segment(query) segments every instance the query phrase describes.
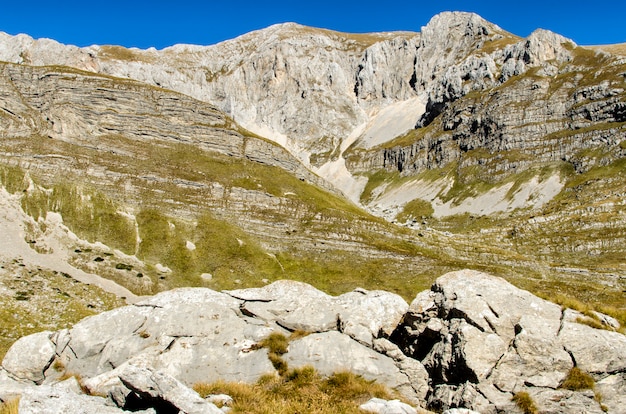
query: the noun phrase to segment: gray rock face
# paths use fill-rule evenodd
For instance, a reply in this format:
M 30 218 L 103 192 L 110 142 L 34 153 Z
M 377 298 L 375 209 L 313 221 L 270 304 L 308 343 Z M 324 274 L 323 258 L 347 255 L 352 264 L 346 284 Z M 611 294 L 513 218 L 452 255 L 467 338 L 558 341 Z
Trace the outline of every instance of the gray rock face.
M 51 364 L 55 356 L 55 345 L 50 338 L 52 333 L 46 331 L 34 334 L 28 337 L 20 338 L 10 349 L 5 356 L 2 362 L 2 367 L 12 376 L 20 380 L 28 380 L 37 383 L 41 383 L 44 379 L 44 372 Z
M 539 401 L 554 399 L 563 400 L 563 410 L 549 412 L 571 412 L 588 405 L 600 409 L 598 403 L 578 394 L 566 390 L 552 395 L 575 365 L 599 378 L 623 370 L 621 363 L 626 360 L 622 353 L 626 338 L 618 333 L 594 329 L 584 325 L 563 321 L 564 315 L 558 306 L 518 289 L 501 279 L 478 272 L 466 270 L 447 274 L 439 278 L 429 291 L 418 294 L 401 323 L 391 337 L 407 355 L 422 362 L 428 371 L 434 391 L 429 394 L 429 405 L 440 409 L 463 407 L 483 412 L 493 412 L 510 409 L 512 394 L 524 389 L 532 390 Z M 546 409 L 555 410 L 556 404 L 545 402 Z
M 356 340 L 371 347 L 373 339 L 383 335 L 389 335 L 397 325 L 408 308 L 406 302 L 398 295 L 382 291 L 370 291 L 359 289 L 336 297 L 332 297 L 306 284 L 292 281 L 279 281 L 262 288 L 227 292 L 232 296 L 245 301 L 241 309 L 245 313 L 269 322 L 274 322 L 289 330 L 303 330 L 309 332 L 324 332 L 337 329 Z
M 142 399 L 155 400 L 162 404 L 169 404 L 182 412 L 189 414 L 221 414 L 222 412 L 215 405 L 204 400 L 195 392 L 184 385 L 174 378 L 164 373 L 143 368 L 139 368 L 129 364 L 122 372 L 119 377 L 121 382 L 128 388 L 135 393 Z
M 297 367 L 312 365 L 316 370 L 324 375 L 330 375 L 338 371 L 347 371 L 355 373 L 369 380 L 375 380 L 397 389 L 408 382 L 406 375 L 402 374 L 392 359 L 360 344 L 350 338 L 336 331 L 313 334 L 289 343 L 289 351 L 284 357 L 290 366 Z
M 336 297 L 332 297 L 304 283 L 280 281 L 259 289 L 247 289 L 221 293 L 205 289 L 182 288 L 162 293 L 137 303 L 85 319 L 70 329 L 55 333 L 44 332 L 26 337 L 16 343 L 7 354 L 3 363 L 5 378 L 0 389 L 6 395 L 14 395 L 37 383 L 54 384 L 64 371 L 81 374 L 83 384 L 91 393 L 109 396 L 118 406 L 124 406 L 135 398 L 171 404 L 187 412 L 202 412 L 193 407 L 184 408 L 178 397 L 170 397 L 170 392 L 187 402 L 198 400 L 187 396 L 187 387 L 199 382 L 211 382 L 219 380 L 255 382 L 261 375 L 276 372 L 265 349 L 257 349 L 253 346 L 273 332 L 288 333 L 296 328 L 318 333 L 291 343 L 287 359 L 294 367 L 313 362 L 323 374 L 329 375 L 338 370 L 351 370 L 403 392 L 416 401 L 426 396 L 427 374 L 419 362 L 401 364 L 371 348 L 375 340 L 393 331 L 408 308 L 408 304 L 398 296 L 387 292 L 358 290 Z M 56 357 L 63 368 L 47 369 Z M 334 350 L 336 358 L 323 357 L 329 348 Z M 22 386 L 12 377 L 28 381 Z
M 484 413 L 515 412 L 514 394 L 525 390 L 543 413 L 602 412 L 592 390 L 571 391 L 558 388 L 574 366 L 591 374 L 606 406 L 619 412 L 623 404 L 626 336 L 576 323 L 575 313 L 516 288 L 500 278 L 467 269 L 440 276 L 429 291 L 420 292 L 410 306 L 395 294 L 358 289 L 335 298 L 301 282 L 281 281 L 259 288 L 223 292 L 186 288 L 165 292 L 138 303 L 85 319 L 68 330 L 36 334 L 18 340 L 6 355 L 0 375 L 0 399 L 23 393 L 26 407 L 38 407 L 42 398 L 56 398 L 62 405 L 71 399 L 85 400 L 85 407 L 106 402 L 111 409 L 168 406 L 190 413 L 220 411 L 188 388 L 195 383 L 220 380 L 254 382 L 262 375 L 276 372 L 265 350 L 254 346 L 272 332 L 288 333 L 295 329 L 309 329 L 307 336 L 291 340 L 283 360 L 292 368 L 311 365 L 324 376 L 347 370 L 396 390 L 414 404 L 438 410 L 465 409 Z M 58 368 L 47 368 L 56 357 L 67 370 L 82 375 L 82 385 L 93 394 L 109 396 L 105 399 L 76 395 L 78 388 L 60 391 Z M 367 405 L 374 412 L 407 412 L 405 407 L 378 401 Z
M 95 46 L 82 49 L 48 40 L 34 40 L 25 36 L 0 35 L 0 60 L 29 65 L 65 65 L 84 70 L 131 79 L 176 91 L 202 101 L 213 103 L 245 128 L 274 140 L 306 164 L 320 166 L 341 156 L 340 147 L 354 137 L 365 134 L 376 116 L 388 106 L 423 96 L 427 98 L 426 112 L 419 125 L 427 125 L 451 102 L 473 91 L 492 87 L 534 68 L 546 65 L 543 71 L 549 75 L 562 63 L 571 59 L 572 42 L 553 33 L 538 29 L 526 39 L 519 39 L 472 13 L 446 12 L 433 17 L 420 33 L 405 32 L 353 35 L 306 27 L 291 23 L 273 26 L 212 46 L 177 45 L 160 51 Z M 333 174 L 327 174 L 326 178 L 341 186 Z M 358 172 L 357 166 L 349 162 L 351 172 Z M 379 161 L 383 154 L 375 154 Z
M 403 403 L 398 400 L 393 400 L 389 401 L 377 398 L 373 398 L 358 407 L 362 410 L 369 413 L 382 414 L 417 414 L 417 410 L 407 404 Z
M 104 398 L 100 397 L 88 396 L 80 393 L 80 389 L 75 379 L 71 379 L 61 383 L 55 384 L 54 386 L 46 385 L 25 390 L 21 396 L 18 409 L 19 413 L 28 414 L 66 414 L 70 413 L 83 414 L 99 413 L 108 414 L 117 414 L 125 412 L 114 406 Z

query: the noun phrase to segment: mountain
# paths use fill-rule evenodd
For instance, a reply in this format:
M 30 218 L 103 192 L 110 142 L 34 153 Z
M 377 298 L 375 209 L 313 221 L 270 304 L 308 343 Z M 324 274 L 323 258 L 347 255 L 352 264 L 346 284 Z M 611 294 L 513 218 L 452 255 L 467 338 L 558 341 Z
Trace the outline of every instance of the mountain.
M 118 46 L 73 47 L 50 40 L 0 34 L 0 227 L 5 235 L 0 248 L 3 319 L 1 352 L 24 334 L 68 327 L 82 317 L 181 286 L 202 286 L 217 290 L 262 286 L 280 279 L 299 279 L 337 296 L 358 287 L 389 290 L 410 300 L 445 272 L 467 268 L 489 271 L 545 298 L 582 309 L 603 311 L 626 323 L 626 201 L 626 56 L 622 45 L 582 47 L 561 36 L 541 29 L 522 39 L 473 14 L 453 12 L 436 15 L 420 32 L 346 34 L 289 23 L 273 26 L 212 46 L 177 45 L 161 50 L 126 49 Z

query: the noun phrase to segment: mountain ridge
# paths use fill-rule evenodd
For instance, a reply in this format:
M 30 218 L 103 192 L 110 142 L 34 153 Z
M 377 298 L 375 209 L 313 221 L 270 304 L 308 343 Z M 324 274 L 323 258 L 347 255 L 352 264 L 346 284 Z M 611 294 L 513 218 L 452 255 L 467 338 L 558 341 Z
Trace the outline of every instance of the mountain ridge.
M 83 317 L 157 294 L 147 302 L 181 294 L 174 288 L 209 287 L 198 296 L 224 297 L 215 291 L 239 289 L 245 303 L 228 302 L 242 323 L 258 328 L 255 311 L 268 320 L 293 308 L 266 310 L 268 293 L 287 278 L 305 282 L 327 293 L 362 299 L 383 290 L 410 301 L 419 293 L 399 332 L 371 330 L 375 338 L 335 312 L 324 313 L 318 338 L 352 334 L 358 346 L 375 344 L 417 382 L 409 386 L 436 409 L 461 405 L 513 409 L 510 396 L 523 388 L 547 405 L 557 397 L 569 407 L 602 410 L 590 393 L 561 391 L 557 384 L 586 351 L 559 338 L 563 328 L 572 341 L 581 329 L 597 340 L 610 336 L 623 343 L 623 334 L 592 330 L 578 322 L 617 330 L 626 323 L 626 186 L 626 58 L 576 44 L 557 34 L 539 29 L 523 40 L 474 14 L 450 12 L 437 15 L 419 33 L 345 34 L 291 24 L 274 26 L 208 47 L 180 45 L 158 51 L 106 46 L 77 47 L 0 34 L 0 76 L 0 225 L 13 233 L 0 252 L 0 301 L 2 312 L 0 355 L 20 336 L 48 329 L 32 337 L 50 349 L 64 345 L 68 329 Z M 537 295 L 578 311 L 567 311 L 547 302 L 550 328 L 534 326 L 523 314 L 507 319 L 497 287 L 493 300 L 473 317 L 451 287 L 434 280 L 446 272 L 459 271 L 458 284 L 467 289 L 477 271 L 491 272 Z M 611 408 L 621 402 L 609 389 L 624 378 L 623 371 L 590 364 L 587 368 L 609 396 Z M 87 274 L 114 282 L 111 292 L 78 281 Z M 136 329 L 129 333 L 133 345 L 149 343 L 155 334 Z M 523 369 L 513 361 L 527 350 L 539 363 Z M 486 360 L 471 359 L 485 341 L 495 341 Z M 523 384 L 503 371 L 536 373 Z M 545 358 L 555 355 L 558 374 L 545 372 Z M 296 329 L 302 322 L 292 315 L 279 324 Z M 136 388 L 133 369 L 120 377 Z M 154 380 L 160 375 L 149 369 L 137 376 Z M 189 338 L 168 343 L 180 352 Z M 476 296 L 498 284 L 489 278 Z M 139 313 L 161 309 L 150 305 L 137 307 Z M 20 371 L 13 351 L 7 363 Z M 537 342 L 551 353 L 533 353 Z M 1 370 L 1 382 L 13 384 Z

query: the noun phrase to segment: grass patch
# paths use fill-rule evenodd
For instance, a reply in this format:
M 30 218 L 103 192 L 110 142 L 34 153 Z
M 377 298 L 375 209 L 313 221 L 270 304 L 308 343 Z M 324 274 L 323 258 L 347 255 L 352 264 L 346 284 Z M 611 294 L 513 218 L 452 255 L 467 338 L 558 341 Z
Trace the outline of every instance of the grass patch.
M 149 58 L 146 53 L 130 49 L 120 46 L 109 45 L 99 46 L 99 57 L 106 59 L 111 59 L 123 61 L 138 62 L 142 62 L 151 63 L 154 59 Z
M 418 199 L 414 199 L 408 203 L 404 206 L 402 211 L 396 216 L 396 220 L 400 222 L 405 222 L 414 219 L 423 218 L 427 218 L 431 217 L 434 212 L 434 210 L 430 202 L 424 200 Z
M 563 382 L 560 386 L 560 388 L 566 389 L 574 391 L 578 391 L 588 389 L 593 389 L 595 385 L 595 382 L 592 376 L 576 367 L 573 367 L 569 372 Z
M 11 292 L 22 291 L 28 291 L 28 301 L 16 301 L 12 296 L 0 295 L 0 359 L 5 355 L 12 343 L 21 337 L 45 330 L 56 330 L 64 328 L 68 328 L 85 317 L 106 311 L 124 305 L 123 301 L 108 293 L 94 286 L 84 285 L 64 276 L 57 272 L 25 266 L 21 267 L 19 262 L 0 262 L 4 268 L 0 270 L 0 283 Z
M 287 337 L 281 333 L 274 332 L 251 348 L 256 349 L 266 348 L 268 351 L 268 358 L 274 367 L 278 372 L 280 376 L 285 376 L 288 372 L 288 363 L 282 359 L 282 355 L 288 352 L 288 346 L 290 341 L 298 339 L 308 335 L 309 333 L 300 330 L 296 330 L 288 337 Z
M 4 402 L 0 402 L 0 414 L 18 414 L 19 402 L 20 398 L 19 397 L 15 397 L 15 398 L 8 399 L 8 400 Z
M 289 345 L 289 339 L 281 333 L 274 333 L 273 333 L 265 339 L 260 342 L 259 345 L 260 348 L 267 348 L 269 353 L 280 355 L 287 353 L 288 343 Z
M 21 168 L 16 166 L 4 165 L 0 167 L 0 184 L 11 194 L 19 193 L 25 191 L 29 186 L 29 180 L 27 179 L 25 171 Z
M 291 370 L 281 377 L 271 376 L 262 377 L 256 384 L 231 383 L 220 381 L 210 384 L 197 384 L 192 388 L 203 397 L 214 394 L 227 394 L 233 398 L 232 413 L 239 413 L 262 414 L 271 413 L 282 414 L 305 413 L 315 413 L 322 414 L 339 413 L 354 414 L 361 413 L 357 406 L 373 397 L 391 399 L 391 393 L 383 386 L 372 381 L 368 381 L 357 375 L 346 372 L 336 373 L 327 378 L 323 378 L 310 365 L 302 368 Z
M 539 412 L 534 402 L 531 397 L 527 392 L 522 391 L 514 394 L 511 400 L 522 410 L 524 414 L 536 414 Z
M 22 188 L 21 204 L 24 211 L 36 220 L 40 218 L 45 218 L 48 212 L 55 212 L 61 214 L 64 222 L 70 229 L 80 237 L 91 242 L 100 241 L 112 247 L 130 254 L 134 254 L 136 242 L 135 227 L 133 221 L 121 212 L 122 208 L 103 193 L 90 187 L 79 186 L 62 181 L 55 184 L 49 190 L 35 184 L 30 186 L 30 178 L 23 172 L 13 167 L 1 166 L 0 173 L 3 177 L 3 183 L 10 189 L 18 192 Z

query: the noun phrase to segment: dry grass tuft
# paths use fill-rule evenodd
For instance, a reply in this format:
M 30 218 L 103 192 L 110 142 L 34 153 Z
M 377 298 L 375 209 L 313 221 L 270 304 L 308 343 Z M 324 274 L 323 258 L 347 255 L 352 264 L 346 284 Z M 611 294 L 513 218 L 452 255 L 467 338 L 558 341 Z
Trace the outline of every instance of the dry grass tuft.
M 192 388 L 203 397 L 213 394 L 227 394 L 233 398 L 232 413 L 268 413 L 287 414 L 298 413 L 315 413 L 322 414 L 339 413 L 356 414 L 361 412 L 357 406 L 373 397 L 390 399 L 391 395 L 383 386 L 372 381 L 368 381 L 357 375 L 346 372 L 337 373 L 327 378 L 322 378 L 313 367 L 306 366 L 302 368 L 291 370 L 281 377 L 270 375 L 264 376 L 255 384 L 232 383 L 221 381 L 210 384 L 197 384 Z
M 563 382 L 560 386 L 560 388 L 576 391 L 588 389 L 593 389 L 595 383 L 593 378 L 586 372 L 581 370 L 577 367 L 573 367 L 570 371 L 567 376 Z
M 17 397 L 8 400 L 2 403 L 0 403 L 0 414 L 18 414 L 19 402 L 19 397 Z
M 513 402 L 522 410 L 524 414 L 537 414 L 538 410 L 535 404 L 530 395 L 526 392 L 522 391 L 523 392 L 516 392 L 512 398 Z

